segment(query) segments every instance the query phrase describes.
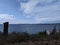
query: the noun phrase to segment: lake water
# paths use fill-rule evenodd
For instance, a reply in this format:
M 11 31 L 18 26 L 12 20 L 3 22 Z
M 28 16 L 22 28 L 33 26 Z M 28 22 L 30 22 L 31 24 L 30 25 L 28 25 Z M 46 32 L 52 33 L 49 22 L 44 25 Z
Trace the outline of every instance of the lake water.
M 46 30 L 53 31 L 51 30 L 55 27 L 53 26 L 56 26 L 57 32 L 60 28 L 60 24 L 10 24 L 9 27 L 9 33 L 14 32 L 12 31 L 21 32 L 27 32 L 31 34 L 32 33 L 37 33 L 37 32 Z M 0 24 L 0 31 L 3 31 L 3 25 Z

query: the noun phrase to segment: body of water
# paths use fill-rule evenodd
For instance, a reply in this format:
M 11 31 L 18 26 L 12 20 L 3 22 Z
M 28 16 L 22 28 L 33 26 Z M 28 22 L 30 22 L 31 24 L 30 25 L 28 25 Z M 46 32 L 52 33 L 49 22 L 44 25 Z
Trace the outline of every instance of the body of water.
M 37 32 L 47 30 L 52 31 L 55 26 L 56 26 L 56 28 L 57 32 L 60 28 L 60 24 L 10 24 L 9 27 L 8 31 L 9 29 L 9 33 L 14 32 L 12 31 L 19 32 L 27 32 L 31 34 L 34 33 L 39 33 Z M 3 25 L 0 24 L 0 31 L 3 31 Z

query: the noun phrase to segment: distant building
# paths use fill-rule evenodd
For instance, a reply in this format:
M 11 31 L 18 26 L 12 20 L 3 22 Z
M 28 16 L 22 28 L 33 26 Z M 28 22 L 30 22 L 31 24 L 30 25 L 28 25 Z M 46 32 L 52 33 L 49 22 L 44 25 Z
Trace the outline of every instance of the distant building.
M 4 35 L 8 35 L 8 27 L 9 23 L 8 22 L 4 22 L 6 23 L 3 23 L 4 27 L 3 29 L 3 33 Z

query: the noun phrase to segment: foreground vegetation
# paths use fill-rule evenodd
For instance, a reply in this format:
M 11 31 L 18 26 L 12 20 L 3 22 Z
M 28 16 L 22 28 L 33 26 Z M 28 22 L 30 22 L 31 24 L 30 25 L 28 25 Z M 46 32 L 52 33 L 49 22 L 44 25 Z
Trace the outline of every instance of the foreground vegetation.
M 16 33 L 18 32 L 13 32 L 13 33 L 6 35 L 8 36 L 3 35 L 2 31 L 1 33 L 0 31 L 0 45 L 6 45 L 4 44 L 9 45 L 9 44 L 12 45 L 60 45 L 60 29 L 57 33 L 56 28 L 55 26 L 54 28 L 50 33 L 49 35 L 46 31 L 46 30 L 42 32 L 38 32 L 37 34 L 30 34 L 26 32 L 21 33 L 21 32 Z

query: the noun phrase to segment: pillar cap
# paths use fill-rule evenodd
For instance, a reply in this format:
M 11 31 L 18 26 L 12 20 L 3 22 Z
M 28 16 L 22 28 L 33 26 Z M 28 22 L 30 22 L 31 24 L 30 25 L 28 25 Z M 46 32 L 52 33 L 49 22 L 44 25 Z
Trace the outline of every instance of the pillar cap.
M 8 22 L 4 22 L 4 24 L 6 23 L 10 23 Z

